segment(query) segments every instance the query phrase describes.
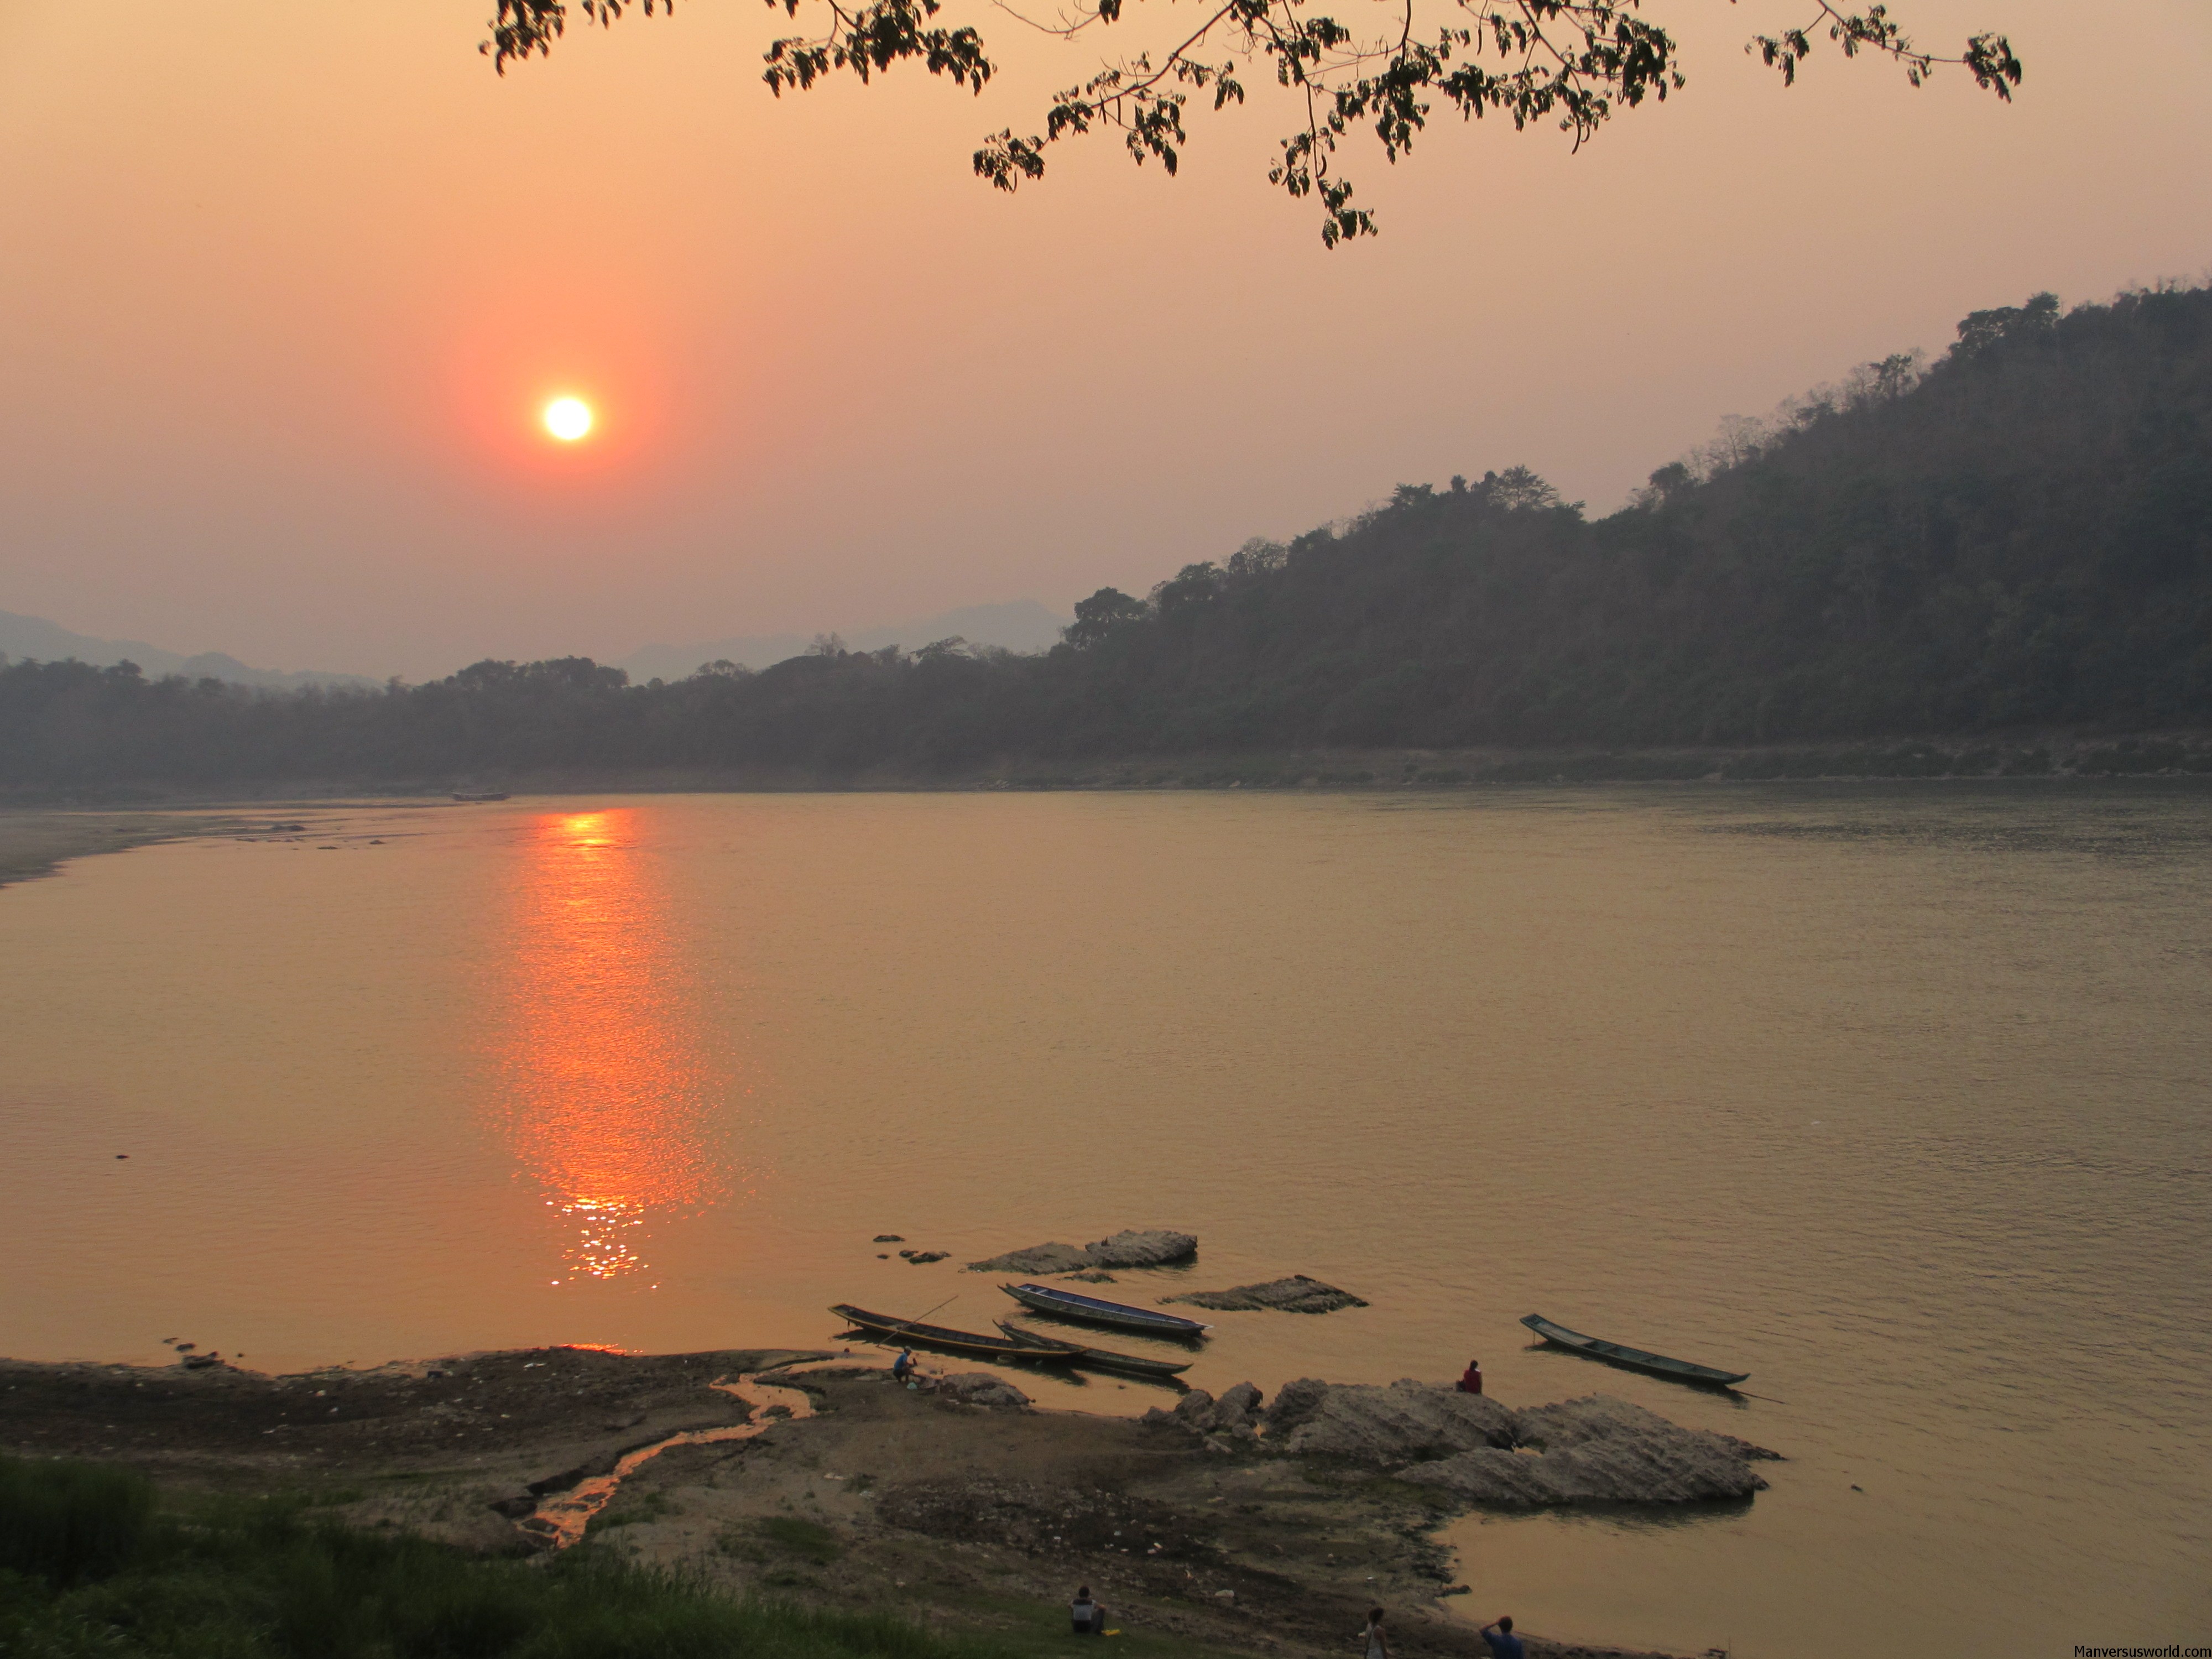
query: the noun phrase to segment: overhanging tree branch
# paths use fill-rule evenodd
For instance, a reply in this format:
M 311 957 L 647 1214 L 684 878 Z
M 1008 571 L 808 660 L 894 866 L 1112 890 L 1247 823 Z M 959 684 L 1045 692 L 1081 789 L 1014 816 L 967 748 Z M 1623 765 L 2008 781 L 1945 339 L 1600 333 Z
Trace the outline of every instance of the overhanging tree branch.
M 1533 122 L 1553 120 L 1578 149 L 1620 111 L 1685 88 L 1677 41 L 1642 14 L 1645 0 L 1408 0 L 1390 33 L 1368 40 L 1309 0 L 1225 0 L 1157 58 L 1139 51 L 1053 97 L 1042 132 L 1019 137 L 1009 128 L 987 139 L 971 158 L 976 174 L 1006 191 L 1042 177 L 1050 145 L 1103 127 L 1119 131 L 1134 161 L 1155 159 L 1172 175 L 1188 138 L 1182 118 L 1188 96 L 1210 90 L 1214 110 L 1247 98 L 1242 76 L 1258 63 L 1304 105 L 1304 125 L 1282 140 L 1268 181 L 1294 198 L 1318 198 L 1325 246 L 1376 232 L 1370 213 L 1352 206 L 1352 185 L 1332 169 L 1342 140 L 1364 124 L 1393 165 L 1410 151 L 1438 99 L 1469 121 L 1497 112 L 1523 131 Z M 938 22 L 946 0 L 765 0 L 795 20 L 802 7 L 818 9 L 827 27 L 817 34 L 775 39 L 766 50 L 763 78 L 774 93 L 805 91 L 841 70 L 866 82 L 909 60 L 978 94 L 996 72 L 977 28 Z M 1867 52 L 1891 58 L 1917 88 L 1941 65 L 1964 67 L 1980 88 L 2008 102 L 2024 72 L 2006 36 L 1977 33 L 1954 58 L 1921 50 L 1881 3 L 1856 12 L 1814 0 L 1814 15 L 1802 25 L 1753 37 L 1746 47 L 1791 85 L 1822 35 L 1849 59 Z M 634 5 L 648 16 L 673 13 L 673 0 L 499 0 L 483 50 L 499 70 L 552 50 L 573 5 L 588 24 L 608 27 Z M 1083 0 L 1059 25 L 1022 22 L 1063 37 L 1124 21 L 1126 0 Z M 1421 33 L 1416 12 L 1432 6 L 1444 20 Z

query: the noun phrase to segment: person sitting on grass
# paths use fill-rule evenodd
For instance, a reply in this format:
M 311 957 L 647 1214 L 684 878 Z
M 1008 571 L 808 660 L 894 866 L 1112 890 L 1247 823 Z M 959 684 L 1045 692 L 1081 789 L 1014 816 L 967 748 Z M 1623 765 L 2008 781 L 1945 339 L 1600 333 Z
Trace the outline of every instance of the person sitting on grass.
M 1513 1634 L 1514 1622 L 1510 1616 L 1502 1615 L 1480 1630 L 1480 1633 L 1494 1659 L 1525 1659 L 1525 1649 L 1521 1638 Z
M 1095 1635 L 1103 1633 L 1106 1617 L 1106 1610 L 1091 1598 L 1091 1593 L 1087 1586 L 1079 1587 L 1071 1609 L 1073 1633 L 1079 1635 Z

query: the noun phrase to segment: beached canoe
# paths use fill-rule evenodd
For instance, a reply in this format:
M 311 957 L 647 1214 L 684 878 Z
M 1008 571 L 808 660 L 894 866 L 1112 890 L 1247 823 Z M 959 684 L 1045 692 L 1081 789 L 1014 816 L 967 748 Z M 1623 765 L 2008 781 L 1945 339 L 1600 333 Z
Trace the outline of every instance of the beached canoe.
M 1094 1348 L 1045 1335 L 1000 1320 L 993 1322 L 1013 1341 L 1041 1345 L 1071 1352 L 1078 1366 L 1116 1370 L 1165 1378 L 1187 1370 L 1194 1361 L 1166 1359 Z
M 1745 1381 L 1750 1373 L 1734 1372 L 1664 1356 L 1585 1335 L 1532 1314 L 1519 1322 L 1548 1341 L 1604 1361 L 1670 1379 L 1718 1386 L 1728 1386 Z
M 1192 1339 L 1202 1336 L 1211 1328 L 1204 1323 L 1158 1311 L 1114 1303 L 1052 1286 L 1026 1283 L 1019 1285 L 1001 1285 L 1002 1291 L 1034 1310 L 1071 1320 L 1176 1338 Z
M 847 1304 L 835 1304 L 830 1310 L 868 1334 L 890 1341 L 940 1348 L 999 1361 L 1060 1364 L 1075 1363 L 1077 1354 L 1039 1341 L 1017 1341 L 1006 1337 L 993 1337 L 877 1314 Z

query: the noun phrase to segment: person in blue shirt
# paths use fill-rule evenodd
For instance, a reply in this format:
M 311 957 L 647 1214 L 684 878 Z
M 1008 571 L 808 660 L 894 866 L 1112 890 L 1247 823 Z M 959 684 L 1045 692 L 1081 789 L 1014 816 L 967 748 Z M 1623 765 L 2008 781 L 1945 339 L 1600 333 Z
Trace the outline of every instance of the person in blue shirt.
M 1511 1616 L 1501 1616 L 1480 1630 L 1480 1633 L 1494 1659 L 1525 1659 L 1525 1649 L 1521 1638 L 1513 1634 L 1514 1622 Z
M 894 1381 L 902 1382 L 908 1380 L 915 1368 L 915 1360 L 910 1350 L 902 1350 L 894 1360 L 891 1369 L 891 1374 Z

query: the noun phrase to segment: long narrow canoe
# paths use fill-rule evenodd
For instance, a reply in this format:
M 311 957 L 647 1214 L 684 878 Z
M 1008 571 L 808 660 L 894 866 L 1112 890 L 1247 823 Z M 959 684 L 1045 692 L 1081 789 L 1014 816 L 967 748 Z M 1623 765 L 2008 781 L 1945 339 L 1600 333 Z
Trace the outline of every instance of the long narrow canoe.
M 858 1328 L 885 1340 L 936 1347 L 1004 1362 L 1033 1362 L 1047 1364 L 1073 1364 L 1076 1354 L 1036 1342 L 1018 1342 L 1005 1337 L 993 1337 L 875 1314 L 848 1304 L 836 1304 L 829 1310 Z
M 1017 1342 L 1042 1346 L 1069 1352 L 1079 1366 L 1167 1377 L 1186 1371 L 1194 1361 L 1164 1359 L 1094 1348 L 1054 1338 L 998 1320 L 994 1322 L 1009 1339 Z
M 1053 1286 L 1028 1283 L 1000 1285 L 1001 1290 L 1033 1310 L 1075 1321 L 1144 1332 L 1150 1334 L 1188 1339 L 1201 1337 L 1211 1327 L 1199 1322 L 1157 1311 L 1103 1300 Z
M 1519 1322 L 1548 1341 L 1603 1361 L 1674 1380 L 1722 1386 L 1744 1382 L 1750 1373 L 1733 1372 L 1664 1356 L 1583 1334 L 1532 1314 Z

